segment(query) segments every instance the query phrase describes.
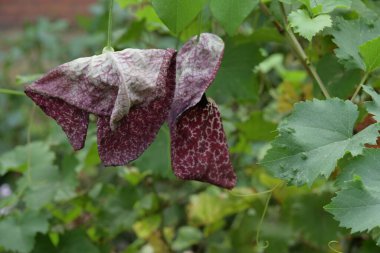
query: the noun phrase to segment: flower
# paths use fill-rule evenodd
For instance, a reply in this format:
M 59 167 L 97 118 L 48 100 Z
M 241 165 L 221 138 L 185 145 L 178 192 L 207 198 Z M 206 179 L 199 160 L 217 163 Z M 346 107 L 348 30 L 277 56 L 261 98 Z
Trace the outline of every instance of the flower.
M 90 57 L 80 58 L 57 67 L 32 84 L 26 87 L 25 92 L 46 114 L 56 120 L 66 134 L 75 151 L 83 148 L 86 137 L 90 112 L 98 117 L 97 126 L 98 149 L 101 160 L 105 166 L 124 165 L 138 158 L 153 141 L 162 124 L 167 120 L 169 124 L 171 135 L 171 144 L 172 166 L 175 174 L 181 179 L 207 182 L 229 189 L 235 185 L 236 179 L 230 160 L 225 136 L 219 112 L 214 102 L 206 98 L 204 93 L 214 79 L 221 62 L 224 48 L 224 42 L 214 34 L 200 34 L 199 41 L 195 38 L 187 42 L 176 55 L 175 49 L 149 49 L 145 50 L 127 49 L 117 52 L 105 50 L 102 54 Z

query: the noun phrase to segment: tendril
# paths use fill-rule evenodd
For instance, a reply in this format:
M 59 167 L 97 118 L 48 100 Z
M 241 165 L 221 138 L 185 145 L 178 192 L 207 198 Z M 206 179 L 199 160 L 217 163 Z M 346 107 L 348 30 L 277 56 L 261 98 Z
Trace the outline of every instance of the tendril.
M 241 194 L 234 191 L 230 191 L 229 194 L 233 196 L 240 197 L 251 197 L 260 196 L 262 195 L 269 194 L 266 201 L 263 212 L 258 225 L 257 227 L 256 238 L 256 244 L 260 250 L 260 251 L 264 250 L 269 247 L 270 244 L 269 241 L 260 241 L 261 226 L 262 226 L 265 216 L 267 212 L 270 200 L 272 196 L 273 191 L 284 184 L 281 182 L 273 187 L 272 189 L 256 193 L 248 194 Z M 263 244 L 263 245 L 260 244 L 264 243 Z
M 329 249 L 336 253 L 343 253 L 343 252 L 338 250 L 333 247 L 333 244 L 335 244 L 339 245 L 339 241 L 330 241 L 328 244 Z
M 266 201 L 263 212 L 258 225 L 257 227 L 256 238 L 256 245 L 260 246 L 260 239 L 261 227 L 268 209 L 269 203 L 272 196 L 273 189 L 269 194 Z M 263 246 L 259 247 L 262 249 L 267 249 L 265 248 L 269 247 L 269 242 L 267 241 L 265 241 Z

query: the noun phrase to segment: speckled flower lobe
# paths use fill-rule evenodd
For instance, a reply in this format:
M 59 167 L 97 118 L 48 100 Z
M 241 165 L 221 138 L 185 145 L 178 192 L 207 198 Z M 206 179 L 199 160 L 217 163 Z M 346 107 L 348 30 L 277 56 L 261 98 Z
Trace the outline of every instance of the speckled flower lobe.
M 223 55 L 224 45 L 223 41 L 217 36 L 212 34 L 205 33 L 200 35 L 199 42 L 195 37 L 184 45 L 178 53 L 176 68 L 176 91 L 169 118 L 169 123 L 171 135 L 171 147 L 172 165 L 175 175 L 184 180 L 195 180 L 209 183 L 229 189 L 233 188 L 236 183 L 236 177 L 230 160 L 226 138 L 223 128 L 220 114 L 216 105 L 205 97 L 204 93 L 214 80 L 220 64 Z

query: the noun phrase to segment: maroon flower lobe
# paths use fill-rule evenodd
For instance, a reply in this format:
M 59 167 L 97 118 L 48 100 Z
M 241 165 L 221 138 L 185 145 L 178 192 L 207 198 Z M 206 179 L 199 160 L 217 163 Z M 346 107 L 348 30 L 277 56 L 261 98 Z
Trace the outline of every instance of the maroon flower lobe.
M 175 175 L 182 179 L 189 180 L 196 180 L 213 184 L 229 189 L 233 188 L 236 183 L 236 176 L 234 172 L 230 161 L 228 148 L 226 144 L 226 137 L 223 128 L 219 112 L 216 105 L 208 100 L 204 97 L 197 105 L 189 109 L 183 114 L 179 118 L 176 124 L 171 128 L 172 164 Z

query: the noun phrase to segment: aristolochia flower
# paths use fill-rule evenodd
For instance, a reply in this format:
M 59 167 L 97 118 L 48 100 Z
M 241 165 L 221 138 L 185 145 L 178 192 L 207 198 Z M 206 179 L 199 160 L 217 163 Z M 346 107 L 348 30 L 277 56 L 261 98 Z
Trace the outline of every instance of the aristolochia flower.
M 186 43 L 176 56 L 175 50 L 147 49 L 149 50 L 127 49 L 117 52 L 106 51 L 99 55 L 77 59 L 59 66 L 26 88 L 25 92 L 46 114 L 56 120 L 68 137 L 71 144 L 76 151 L 83 148 L 87 132 L 90 112 L 98 117 L 97 124 L 98 149 L 100 157 L 105 166 L 124 165 L 138 158 L 153 141 L 162 124 L 168 119 L 171 133 L 172 166 L 176 175 L 181 179 L 203 181 L 227 188 L 232 188 L 237 181 L 230 162 L 226 140 L 218 110 L 215 104 L 205 97 L 204 92 L 214 79 L 222 58 L 224 43 L 218 36 L 210 34 L 201 34 L 199 41 L 193 39 Z

